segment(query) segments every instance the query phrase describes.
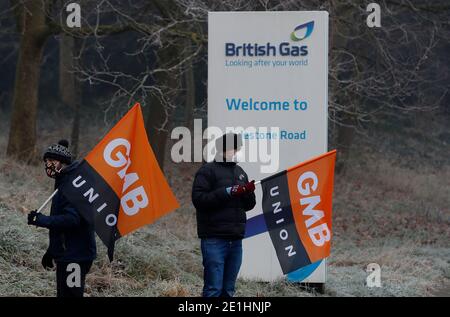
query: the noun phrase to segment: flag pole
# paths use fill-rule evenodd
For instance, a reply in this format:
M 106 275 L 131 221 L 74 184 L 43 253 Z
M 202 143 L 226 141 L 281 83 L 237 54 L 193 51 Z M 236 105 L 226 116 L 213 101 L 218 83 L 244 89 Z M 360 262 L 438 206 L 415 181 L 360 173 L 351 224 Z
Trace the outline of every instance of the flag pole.
M 41 212 L 52 199 L 56 194 L 58 191 L 58 189 L 56 189 L 47 199 L 40 207 L 37 211 L 37 213 L 41 213 Z

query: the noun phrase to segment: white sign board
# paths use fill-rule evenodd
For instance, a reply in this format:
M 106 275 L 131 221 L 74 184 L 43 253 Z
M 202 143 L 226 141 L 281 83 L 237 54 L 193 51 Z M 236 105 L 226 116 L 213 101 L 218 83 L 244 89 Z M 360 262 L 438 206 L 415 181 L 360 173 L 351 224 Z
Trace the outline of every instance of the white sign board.
M 254 133 L 251 128 L 244 131 L 244 148 L 248 139 L 271 137 L 279 143 L 279 163 L 244 162 L 240 163 L 251 179 L 258 180 L 318 155 L 327 152 L 328 39 L 328 13 L 323 11 L 313 11 L 293 12 L 209 12 L 208 29 L 208 126 L 215 126 L 224 130 L 228 127 L 255 127 L 261 131 L 265 128 L 268 133 Z M 247 214 L 251 234 L 243 242 L 244 249 L 243 262 L 240 273 L 241 277 L 269 281 L 284 277 L 268 232 L 264 232 L 261 222 L 261 187 L 257 186 L 257 206 Z M 325 260 L 288 274 L 287 279 L 298 281 L 324 283 L 326 278 Z

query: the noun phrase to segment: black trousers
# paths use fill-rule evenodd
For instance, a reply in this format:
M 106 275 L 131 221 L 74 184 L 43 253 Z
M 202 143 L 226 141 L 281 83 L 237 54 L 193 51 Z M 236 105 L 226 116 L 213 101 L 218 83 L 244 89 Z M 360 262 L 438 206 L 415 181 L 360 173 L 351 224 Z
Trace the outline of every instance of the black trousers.
M 83 297 L 86 276 L 90 269 L 92 265 L 92 261 L 87 262 L 56 262 L 57 297 Z

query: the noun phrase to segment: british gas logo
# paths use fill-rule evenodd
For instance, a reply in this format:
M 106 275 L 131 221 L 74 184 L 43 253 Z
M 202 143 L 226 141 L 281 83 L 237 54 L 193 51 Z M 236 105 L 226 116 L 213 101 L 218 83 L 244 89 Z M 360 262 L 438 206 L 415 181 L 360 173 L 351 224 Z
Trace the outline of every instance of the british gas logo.
M 298 26 L 294 28 L 294 29 L 290 36 L 290 39 L 295 42 L 303 40 L 307 38 L 312 34 L 314 27 L 314 21 L 310 21 L 310 22 L 305 23 Z
M 275 44 L 271 42 L 259 43 L 251 42 L 241 43 L 225 42 L 225 57 L 267 57 L 274 56 L 304 57 L 308 55 L 308 45 L 297 45 L 293 42 L 298 42 L 306 39 L 311 36 L 314 28 L 314 20 L 306 23 L 296 26 L 290 35 L 290 39 L 292 42 L 283 42 Z

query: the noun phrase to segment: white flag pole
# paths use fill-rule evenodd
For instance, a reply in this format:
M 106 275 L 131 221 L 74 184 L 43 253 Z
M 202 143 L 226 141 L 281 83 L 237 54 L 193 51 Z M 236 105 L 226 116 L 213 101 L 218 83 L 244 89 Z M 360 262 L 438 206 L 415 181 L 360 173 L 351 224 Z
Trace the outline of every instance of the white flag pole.
M 52 199 L 56 194 L 58 191 L 58 189 L 56 189 L 47 199 L 40 207 L 37 211 L 37 213 L 40 213 Z

